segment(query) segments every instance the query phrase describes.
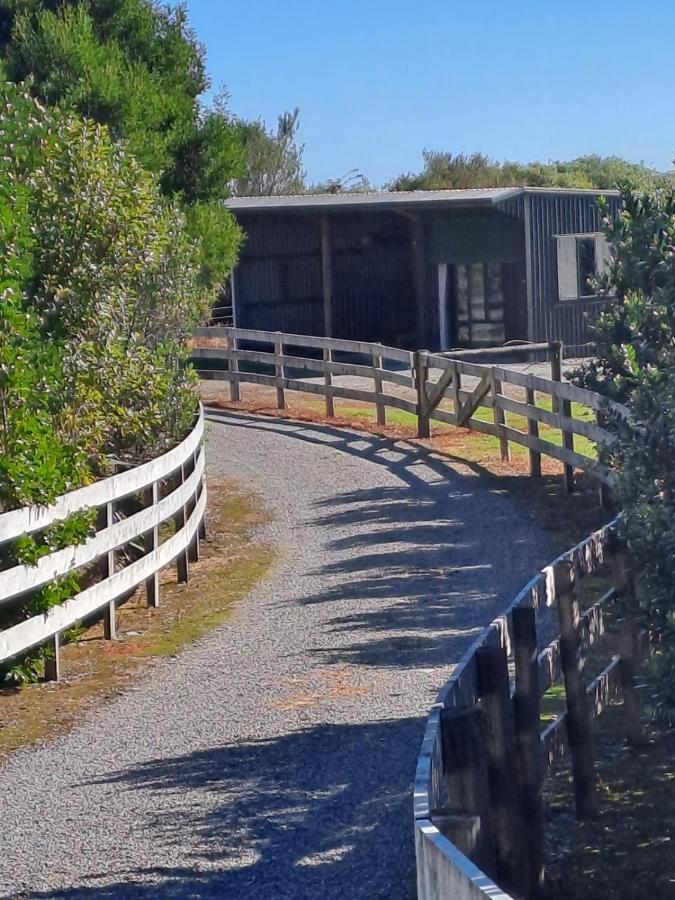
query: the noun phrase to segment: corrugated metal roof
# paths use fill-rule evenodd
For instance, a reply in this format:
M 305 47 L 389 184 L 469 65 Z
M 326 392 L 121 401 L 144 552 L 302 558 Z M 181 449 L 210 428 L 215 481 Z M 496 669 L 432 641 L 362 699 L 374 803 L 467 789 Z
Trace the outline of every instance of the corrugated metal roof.
M 535 188 L 510 187 L 506 188 L 484 188 L 449 190 L 386 191 L 360 192 L 338 194 L 326 193 L 228 198 L 226 205 L 234 211 L 272 211 L 313 210 L 327 208 L 365 209 L 370 207 L 385 208 L 423 206 L 427 207 L 468 206 L 491 206 L 525 193 L 576 194 L 617 196 L 617 191 L 590 190 L 569 188 Z
M 388 191 L 370 192 L 338 193 L 266 196 L 262 197 L 238 197 L 227 200 L 226 205 L 233 210 L 281 210 L 335 208 L 363 208 L 374 207 L 383 208 L 399 206 L 413 207 L 419 205 L 431 206 L 462 205 L 491 205 L 521 192 L 522 188 L 488 188 L 482 189 L 392 192 Z

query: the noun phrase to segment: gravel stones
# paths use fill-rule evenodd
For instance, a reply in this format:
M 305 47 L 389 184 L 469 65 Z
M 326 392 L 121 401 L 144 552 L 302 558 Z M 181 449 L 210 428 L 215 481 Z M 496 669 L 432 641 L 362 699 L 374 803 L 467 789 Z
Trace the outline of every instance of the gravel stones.
M 236 477 L 242 487 L 259 492 L 275 517 L 260 535 L 280 547 L 280 560 L 273 572 L 239 605 L 232 619 L 174 657 L 141 672 L 135 685 L 118 699 L 91 711 L 72 733 L 13 755 L 5 764 L 0 790 L 3 831 L 0 888 L 2 897 L 141 898 L 402 898 L 415 896 L 411 787 L 426 715 L 437 691 L 475 636 L 551 554 L 524 512 L 469 469 L 451 468 L 420 448 L 371 435 L 317 425 L 213 411 L 206 454 L 211 477 Z

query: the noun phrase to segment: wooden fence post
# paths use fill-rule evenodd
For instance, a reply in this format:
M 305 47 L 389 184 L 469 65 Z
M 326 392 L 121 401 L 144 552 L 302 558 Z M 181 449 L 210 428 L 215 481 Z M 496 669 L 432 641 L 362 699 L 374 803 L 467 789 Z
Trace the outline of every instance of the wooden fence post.
M 564 464 L 564 489 L 567 494 L 571 493 L 574 489 L 574 467 L 568 464 Z M 562 428 L 562 443 L 564 448 L 574 451 L 574 437 L 573 433 L 565 428 Z M 571 418 L 572 410 L 570 401 L 566 399 L 561 399 L 560 404 L 561 414 L 566 417 Z
M 417 396 L 418 438 L 430 438 L 430 422 L 427 408 L 426 389 L 426 385 L 429 369 L 428 360 L 426 355 L 427 351 L 421 350 L 417 350 L 414 354 L 414 378 Z
M 563 346 L 562 342 L 558 341 L 555 341 L 550 343 L 551 353 L 550 363 L 551 369 L 551 380 L 561 382 L 562 378 L 562 368 Z
M 195 563 L 199 562 L 200 554 L 198 530 L 196 531 L 189 543 L 187 549 L 189 563 Z M 186 522 L 194 510 L 197 503 L 196 495 L 193 495 L 189 500 L 186 507 Z M 197 452 L 193 450 L 189 474 L 191 475 L 196 468 L 197 458 Z
M 116 603 L 114 599 L 109 602 L 103 621 L 104 637 L 107 640 L 117 640 L 116 623 Z M 116 551 L 113 549 L 107 553 L 107 560 L 106 577 L 110 577 L 114 574 L 116 566 Z M 106 521 L 107 527 L 112 527 L 115 521 L 114 502 L 108 502 L 106 505 Z
M 559 342 L 551 342 L 551 380 L 562 383 L 562 370 L 563 344 Z M 552 398 L 552 411 L 571 418 L 571 406 L 570 401 L 560 399 L 553 393 Z M 574 468 L 568 464 L 564 464 L 563 476 L 565 493 L 571 493 L 574 488 Z M 574 447 L 573 433 L 562 428 L 562 443 L 564 447 L 573 451 Z
M 332 373 L 329 368 L 327 368 L 325 374 L 326 397 L 325 395 L 326 415 L 328 417 L 334 417 L 334 400 L 331 389 L 332 385 Z M 333 360 L 333 352 L 332 348 L 328 347 L 323 350 L 324 361 L 330 364 Z
M 636 655 L 636 634 L 634 624 L 629 619 L 623 619 L 618 622 L 619 628 L 620 675 L 623 703 L 624 724 L 627 741 L 632 746 L 640 746 L 644 741 L 644 735 L 640 717 L 640 704 L 635 685 Z
M 376 396 L 376 420 L 378 425 L 382 426 L 386 425 L 386 408 L 382 398 L 383 388 L 383 382 L 381 374 L 382 362 L 382 355 L 379 353 L 372 353 L 372 363 L 374 370 L 374 385 Z
M 479 818 L 478 829 L 471 832 L 469 840 L 462 841 L 459 834 L 449 835 L 451 840 L 484 871 L 495 874 L 496 858 L 491 816 L 486 747 L 486 731 L 483 711 L 478 705 L 463 710 L 443 709 L 441 715 L 443 774 L 450 811 L 458 811 Z
M 487 755 L 491 804 L 495 835 L 497 876 L 504 881 L 505 886 L 517 893 L 522 893 L 525 883 L 525 866 L 522 815 L 517 794 L 513 708 L 511 700 L 507 656 L 506 651 L 500 647 L 480 648 L 476 653 L 480 701 L 485 715 Z
M 52 681 L 56 682 L 60 681 L 61 675 L 60 640 L 60 636 L 57 632 L 50 640 L 47 645 L 51 644 L 51 651 L 53 655 L 49 658 L 45 658 L 44 663 L 44 677 L 45 681 Z
M 461 398 L 460 393 L 462 386 L 462 376 L 459 370 L 459 365 L 456 361 L 452 364 L 454 369 L 452 382 L 453 390 L 454 413 L 456 418 L 459 418 L 461 407 Z
M 564 676 L 567 710 L 567 731 L 572 763 L 577 819 L 587 819 L 596 816 L 598 812 L 592 740 L 592 723 L 584 676 L 584 661 L 579 634 L 579 606 L 575 596 L 571 562 L 564 561 L 554 566 L 555 593 L 559 612 L 561 661 Z
M 531 477 L 537 478 L 541 477 L 541 452 L 530 447 L 529 452 L 529 465 Z M 539 437 L 539 424 L 536 419 L 528 417 L 528 434 L 536 439 Z M 535 391 L 532 387 L 526 387 L 526 403 L 536 407 Z
M 610 493 L 609 486 L 604 482 L 600 480 L 598 491 L 598 497 L 600 508 L 605 509 L 610 506 Z M 596 423 L 601 428 L 606 428 L 606 419 L 603 412 L 599 410 L 596 414 Z
M 276 389 L 277 403 L 277 408 L 281 409 L 285 409 L 285 396 L 283 384 L 284 374 L 284 369 L 283 362 L 277 362 L 275 368 L 277 383 Z M 283 357 L 283 342 L 281 338 L 281 332 L 276 332 L 279 336 L 276 340 L 274 346 L 274 351 L 276 356 Z
M 527 851 L 527 894 L 537 892 L 543 884 L 544 862 L 543 758 L 540 738 L 541 722 L 541 697 L 539 687 L 538 653 L 535 609 L 527 607 L 518 607 L 513 610 L 513 622 L 515 673 L 514 713 L 516 741 L 516 758 Z
M 229 359 L 229 380 L 230 400 L 236 402 L 240 402 L 240 387 L 237 377 L 239 370 L 239 365 L 238 360 L 235 355 L 237 350 L 237 337 L 231 337 L 226 338 L 227 344 L 227 349 L 231 351 L 232 355 Z
M 176 559 L 177 581 L 180 583 L 187 583 L 189 579 L 189 565 L 187 548 L 183 548 L 178 555 Z M 182 507 L 174 516 L 175 529 L 176 533 L 186 526 L 186 508 Z M 183 484 L 185 480 L 185 473 L 184 466 L 181 464 L 179 485 Z
M 498 396 L 501 392 L 501 381 L 494 376 L 494 368 L 491 372 L 491 387 L 493 402 L 493 412 L 494 422 L 497 427 L 499 432 L 500 452 L 502 462 L 508 462 L 510 458 L 508 438 L 504 430 L 505 422 L 505 417 L 504 410 L 498 406 Z
M 145 581 L 146 599 L 148 606 L 156 608 L 160 606 L 160 593 L 159 572 L 156 572 Z M 146 552 L 149 553 L 157 549 L 159 545 L 159 526 L 155 526 L 144 535 L 144 543 Z M 151 486 L 146 489 L 145 494 L 146 499 L 145 503 L 146 507 L 154 506 L 158 503 L 160 494 L 158 482 L 154 482 Z

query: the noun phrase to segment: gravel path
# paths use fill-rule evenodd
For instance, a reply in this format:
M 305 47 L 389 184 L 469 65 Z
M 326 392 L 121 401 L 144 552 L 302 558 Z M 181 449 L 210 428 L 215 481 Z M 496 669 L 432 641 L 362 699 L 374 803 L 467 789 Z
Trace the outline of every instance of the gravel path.
M 228 413 L 213 413 L 208 444 L 209 474 L 233 476 L 262 495 L 277 517 L 263 535 L 281 548 L 281 560 L 270 577 L 241 602 L 232 620 L 174 657 L 149 668 L 130 691 L 91 714 L 70 734 L 12 756 L 4 768 L 0 798 L 3 836 L 0 863 L 0 897 L 137 898 L 381 898 L 407 900 L 414 896 L 411 785 L 426 713 L 439 686 L 481 627 L 551 554 L 523 511 L 469 469 L 451 469 L 422 450 L 367 434 Z

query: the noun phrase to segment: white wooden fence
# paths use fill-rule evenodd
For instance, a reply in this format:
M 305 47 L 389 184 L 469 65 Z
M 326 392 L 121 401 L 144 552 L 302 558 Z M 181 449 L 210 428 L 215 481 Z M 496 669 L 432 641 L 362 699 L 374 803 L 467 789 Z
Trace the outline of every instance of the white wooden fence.
M 0 545 L 6 544 L 25 534 L 35 534 L 77 512 L 94 509 L 98 511 L 97 531 L 82 544 L 53 552 L 43 557 L 34 565 L 20 565 L 0 571 L 0 609 L 10 608 L 25 594 L 75 570 L 91 573 L 97 563 L 101 572 L 100 580 L 88 577 L 89 584 L 76 595 L 46 612 L 21 621 L 0 632 L 0 663 L 6 662 L 36 646 L 52 643 L 55 653 L 46 673 L 48 677 L 59 678 L 59 635 L 77 624 L 103 613 L 106 637 L 115 637 L 115 606 L 144 584 L 149 605 L 159 606 L 159 572 L 175 560 L 179 580 L 187 581 L 189 562 L 198 560 L 206 501 L 203 445 L 204 418 L 201 410 L 198 419 L 188 436 L 177 446 L 155 459 L 59 497 L 50 507 L 23 507 L 0 515 Z M 120 502 L 133 496 L 142 498 L 139 510 L 125 518 L 119 510 Z M 172 520 L 174 525 L 172 534 L 162 541 L 159 527 Z M 124 552 L 132 546 L 134 553 Z

